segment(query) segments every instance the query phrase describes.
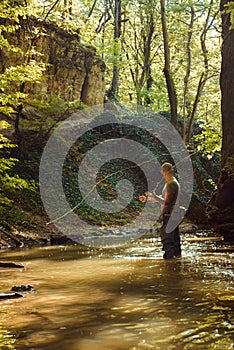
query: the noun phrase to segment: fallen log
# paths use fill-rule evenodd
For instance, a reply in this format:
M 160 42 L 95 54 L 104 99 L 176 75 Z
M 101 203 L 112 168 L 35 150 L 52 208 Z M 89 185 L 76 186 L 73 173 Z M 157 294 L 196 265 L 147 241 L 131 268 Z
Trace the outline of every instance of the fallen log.
M 15 245 L 20 247 L 23 243 L 22 244 L 21 240 L 16 237 L 15 236 L 14 234 L 8 231 L 7 231 L 2 227 L 0 227 L 0 232 L 1 232 L 6 236 L 15 242 Z
M 7 268 L 24 268 L 24 265 L 20 264 L 21 263 L 7 262 L 0 262 L 0 267 Z
M 16 293 L 0 293 L 0 299 L 13 299 L 23 297 L 23 295 L 19 293 L 15 292 Z
M 222 247 L 211 247 L 207 249 L 207 251 L 217 253 L 224 252 L 222 253 L 229 252 L 234 252 L 234 246 L 227 247 L 223 246 L 225 247 L 220 246 Z
M 222 241 L 222 237 L 218 236 L 216 238 L 216 236 L 214 237 L 200 237 L 188 238 L 184 238 L 183 241 L 189 242 L 191 243 L 196 242 L 211 241 L 215 241 L 213 242 L 218 241 L 216 242 L 221 241 Z

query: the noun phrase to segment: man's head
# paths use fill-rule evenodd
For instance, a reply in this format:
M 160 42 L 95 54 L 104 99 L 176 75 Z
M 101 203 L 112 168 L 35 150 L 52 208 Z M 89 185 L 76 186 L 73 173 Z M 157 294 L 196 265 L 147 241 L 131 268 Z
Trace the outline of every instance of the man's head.
M 168 163 L 164 163 L 161 167 L 161 170 L 163 174 L 164 175 L 168 174 L 169 175 L 173 175 L 174 171 L 174 169 L 172 165 L 173 164 Z

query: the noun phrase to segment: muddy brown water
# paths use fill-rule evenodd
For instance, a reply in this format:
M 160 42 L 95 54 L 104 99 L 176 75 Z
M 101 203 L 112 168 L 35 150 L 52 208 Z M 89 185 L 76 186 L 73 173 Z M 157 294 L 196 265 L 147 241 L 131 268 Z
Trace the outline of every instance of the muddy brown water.
M 23 263 L 25 269 L 1 269 L 1 292 L 8 292 L 13 285 L 33 284 L 35 289 L 34 293 L 26 293 L 23 298 L 1 301 L 0 318 L 0 349 L 87 350 L 180 350 L 233 349 L 234 331 L 234 297 L 233 270 L 234 252 L 219 252 L 214 250 L 218 243 L 211 240 L 199 240 L 199 235 L 187 236 L 185 233 L 182 237 L 183 258 L 166 261 L 162 259 L 161 245 L 158 238 L 142 238 L 122 248 L 96 250 L 74 246 L 51 246 L 36 248 L 1 251 L 1 261 L 11 261 Z

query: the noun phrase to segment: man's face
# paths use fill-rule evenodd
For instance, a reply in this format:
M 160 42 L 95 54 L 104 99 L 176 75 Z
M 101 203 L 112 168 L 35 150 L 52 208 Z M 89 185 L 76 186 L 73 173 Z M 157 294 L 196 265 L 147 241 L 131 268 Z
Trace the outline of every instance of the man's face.
M 163 168 L 161 168 L 161 173 L 164 177 L 166 174 L 166 170 Z

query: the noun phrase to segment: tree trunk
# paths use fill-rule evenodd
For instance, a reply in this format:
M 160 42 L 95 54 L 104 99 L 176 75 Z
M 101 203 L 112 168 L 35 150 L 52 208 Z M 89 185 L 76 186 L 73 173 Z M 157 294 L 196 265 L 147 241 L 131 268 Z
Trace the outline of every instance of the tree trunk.
M 177 99 L 176 92 L 173 79 L 171 74 L 170 65 L 170 55 L 168 39 L 168 34 L 166 17 L 165 10 L 165 0 L 161 0 L 161 14 L 162 28 L 164 47 L 164 55 L 165 63 L 163 71 L 165 76 L 168 94 L 170 105 L 171 117 L 171 121 L 172 125 L 176 126 L 177 120 Z
M 184 123 L 183 128 L 183 137 L 185 142 L 186 140 L 186 121 L 185 123 L 186 114 L 189 114 L 190 108 L 191 110 L 190 102 L 188 98 L 189 84 L 190 74 L 191 74 L 192 54 L 191 45 L 192 37 L 194 33 L 194 29 L 195 11 L 193 7 L 194 6 L 190 6 L 190 19 L 189 28 L 187 36 L 186 49 L 186 56 L 187 54 L 186 61 L 186 72 L 184 77 L 184 81 L 183 102 L 183 119 Z M 185 113 L 187 109 L 188 113 Z
M 116 100 L 118 97 L 119 77 L 119 61 L 120 57 L 119 46 L 119 40 L 121 36 L 121 0 L 115 0 L 114 17 L 114 58 L 113 73 L 111 86 L 107 94 L 110 99 Z
M 211 11 L 211 10 L 214 0 L 210 0 L 210 4 L 205 23 L 203 30 L 200 37 L 201 48 L 203 57 L 204 67 L 203 71 L 199 80 L 196 96 L 191 110 L 189 111 L 188 116 L 187 115 L 189 121 L 187 133 L 187 143 L 189 144 L 191 140 L 192 134 L 193 125 L 195 117 L 196 112 L 199 102 L 201 96 L 209 75 L 209 66 L 208 51 L 207 47 L 206 42 L 207 33 L 215 17 L 213 17 L 213 19 L 210 23 Z
M 152 12 L 149 17 L 149 29 L 147 38 L 144 39 L 144 72 L 145 78 L 142 79 L 142 86 L 144 81 L 146 77 L 146 87 L 148 94 L 145 99 L 145 101 L 146 105 L 150 105 L 151 101 L 149 95 L 149 91 L 151 88 L 153 84 L 153 79 L 151 73 L 151 46 L 153 38 L 154 30 L 155 30 L 154 25 L 154 20 Z
M 215 224 L 216 231 L 222 234 L 225 241 L 230 241 L 234 242 L 234 160 L 234 140 L 233 136 L 234 124 L 234 30 L 230 30 L 230 18 L 229 14 L 222 14 L 222 34 L 223 38 L 222 53 L 222 62 L 220 83 L 222 96 L 221 106 L 222 112 L 222 129 L 223 135 L 222 144 L 221 175 L 218 184 L 217 190 L 213 194 L 207 211 L 210 218 Z M 224 10 L 224 6 L 229 0 L 221 0 L 221 11 Z

